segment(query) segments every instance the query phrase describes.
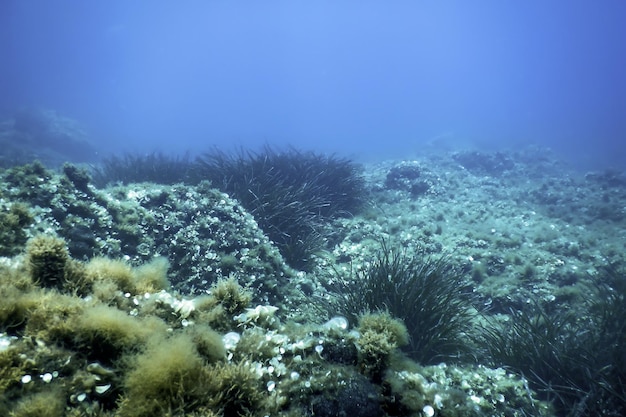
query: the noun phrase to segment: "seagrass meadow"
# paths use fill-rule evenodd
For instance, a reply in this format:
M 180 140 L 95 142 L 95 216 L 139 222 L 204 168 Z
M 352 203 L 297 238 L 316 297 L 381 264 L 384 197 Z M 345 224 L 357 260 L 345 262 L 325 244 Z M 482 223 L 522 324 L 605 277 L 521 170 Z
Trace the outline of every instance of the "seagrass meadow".
M 495 153 L 458 152 L 360 165 L 348 159 L 292 149 L 266 149 L 228 153 L 213 149 L 198 157 L 118 155 L 93 166 L 64 165 L 54 169 L 37 162 L 3 168 L 0 175 L 0 416 L 73 416 L 133 417 L 154 416 L 557 416 L 622 415 L 626 410 L 626 358 L 620 348 L 626 344 L 626 285 L 624 273 L 626 178 L 619 172 L 576 173 L 542 149 Z

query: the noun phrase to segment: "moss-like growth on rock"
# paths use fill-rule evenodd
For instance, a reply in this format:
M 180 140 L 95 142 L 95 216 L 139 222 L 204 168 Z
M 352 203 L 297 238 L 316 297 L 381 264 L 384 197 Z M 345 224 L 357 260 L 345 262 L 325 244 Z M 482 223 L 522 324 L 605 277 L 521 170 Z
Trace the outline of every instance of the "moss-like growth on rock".
M 206 384 L 207 400 L 204 409 L 213 410 L 219 410 L 223 416 L 269 415 L 269 412 L 264 412 L 266 405 L 264 401 L 265 395 L 265 390 L 260 380 L 247 363 L 241 362 L 236 364 L 219 362 L 206 368 L 204 379 Z
M 370 332 L 382 334 L 394 345 L 397 347 L 406 346 L 409 342 L 409 335 L 406 326 L 399 320 L 394 318 L 387 312 L 380 312 L 378 313 L 368 313 L 361 316 L 359 320 L 359 326 L 358 328 L 361 333 L 366 333 Z
M 191 411 L 199 406 L 205 392 L 204 369 L 204 361 L 196 349 L 191 336 L 186 334 L 179 334 L 166 340 L 155 338 L 146 351 L 133 359 L 132 368 L 125 378 L 126 394 L 120 405 L 118 413 L 119 417 L 137 417 L 163 415 L 169 412 L 177 415 Z
M 252 296 L 250 291 L 240 286 L 233 277 L 228 279 L 220 280 L 211 287 L 210 295 L 197 298 L 195 316 L 199 322 L 206 323 L 216 330 L 225 332 L 233 329 L 237 326 L 234 317 L 244 312 L 251 302 Z
M 39 235 L 30 240 L 27 247 L 27 262 L 31 276 L 34 282 L 46 288 L 62 288 L 65 278 L 66 265 L 70 259 L 69 253 L 64 240 L 53 236 Z
M 70 323 L 75 333 L 75 341 L 82 351 L 87 352 L 90 358 L 107 363 L 118 358 L 124 353 L 137 351 L 146 344 L 151 335 L 160 333 L 164 334 L 166 330 L 166 323 L 154 317 L 142 318 L 136 318 L 116 308 L 99 304 L 85 309 L 81 315 L 72 317 Z
M 31 279 L 35 284 L 45 288 L 50 288 L 69 293 L 76 293 L 84 295 L 90 290 L 90 286 L 86 279 L 84 265 L 80 262 L 71 259 L 66 243 L 63 239 L 53 236 L 43 235 L 39 235 L 29 240 L 26 250 L 26 263 Z
M 123 261 L 99 257 L 89 261 L 86 266 L 86 274 L 87 280 L 91 282 L 104 281 L 112 282 L 120 291 L 135 294 L 135 286 L 133 280 L 133 271 L 130 265 Z
M 234 315 L 241 314 L 249 305 L 252 297 L 250 292 L 239 285 L 236 279 L 232 278 L 218 281 L 211 289 L 211 294 L 217 303 L 222 306 L 228 315 Z
M 91 180 L 91 178 L 88 171 L 85 169 L 69 163 L 65 163 L 62 168 L 63 172 L 67 178 L 74 186 L 78 190 L 91 194 L 91 191 L 88 186 Z
M 0 212 L 0 256 L 13 256 L 21 252 L 27 239 L 24 228 L 30 225 L 33 221 L 33 217 L 26 205 L 19 203 L 15 203 L 10 206 L 7 212 Z
M 30 314 L 37 306 L 40 302 L 40 297 L 43 295 L 38 291 L 24 292 L 14 286 L 6 285 L 8 286 L 0 286 L 0 332 L 6 332 L 13 334 L 17 332 L 24 327 Z
M 14 287 L 25 292 L 30 291 L 36 287 L 21 258 L 13 258 L 13 260 L 9 262 L 0 262 L 0 287 L 7 286 Z
M 232 364 L 219 361 L 208 365 L 206 359 L 217 360 L 217 354 L 224 346 L 211 346 L 215 353 L 198 352 L 210 347 L 201 340 L 207 333 L 192 330 L 179 333 L 167 338 L 156 336 L 152 339 L 145 351 L 129 359 L 130 370 L 125 377 L 125 393 L 120 402 L 117 417 L 137 417 L 161 415 L 211 415 L 215 413 L 225 416 L 259 415 L 264 406 L 264 393 L 259 379 L 247 363 Z M 210 336 L 215 343 L 214 335 Z
M 169 267 L 169 261 L 164 257 L 158 257 L 145 264 L 133 269 L 133 281 L 136 294 L 149 293 L 154 293 L 163 290 L 168 289 L 170 285 L 167 275 Z
M 70 258 L 66 263 L 65 267 L 64 280 L 62 290 L 64 293 L 77 295 L 78 296 L 87 296 L 93 291 L 92 283 L 88 281 L 85 273 L 86 271 L 84 263 Z
M 18 385 L 23 373 L 22 365 L 23 361 L 20 351 L 14 347 L 10 347 L 0 352 L 0 398 L 5 397 L 5 392 L 11 388 Z
M 372 313 L 365 314 L 360 317 L 358 330 L 361 334 L 357 342 L 357 347 L 359 354 L 358 362 L 363 373 L 370 376 L 374 379 L 379 379 L 386 368 L 388 367 L 391 355 L 399 347 L 408 344 L 409 340 L 408 331 L 402 322 L 393 318 L 386 312 Z
M 14 268 L 8 265 L 2 265 L 0 268 L 0 332 L 7 332 L 11 334 L 15 333 L 20 328 L 24 326 L 28 315 L 37 301 L 37 296 L 30 293 L 34 290 L 34 286 L 29 274 L 24 271 L 24 268 Z
M 80 299 L 53 291 L 43 291 L 36 298 L 37 301 L 34 306 L 28 317 L 24 333 L 30 336 L 45 342 L 56 342 L 64 344 L 71 344 L 74 338 L 75 330 L 73 320 L 80 315 L 84 310 L 86 304 Z
M 112 297 L 116 289 L 123 293 L 129 293 L 134 295 L 148 293 L 154 293 L 169 288 L 169 282 L 167 276 L 167 271 L 169 267 L 169 263 L 166 258 L 160 257 L 154 259 L 150 262 L 136 268 L 132 268 L 129 264 L 121 260 L 116 260 L 101 257 L 93 259 L 86 264 L 85 269 L 85 280 L 91 288 L 103 298 Z
M 368 332 L 361 335 L 358 342 L 358 361 L 361 372 L 371 377 L 375 380 L 379 379 L 384 371 L 388 366 L 391 353 L 397 346 L 390 342 L 386 335 Z
M 63 417 L 65 410 L 65 396 L 61 390 L 57 388 L 58 389 L 51 389 L 31 395 L 22 399 L 9 414 L 10 417 Z
M 201 325 L 196 325 L 189 328 L 187 332 L 191 337 L 199 354 L 209 363 L 214 363 L 226 359 L 226 350 L 225 350 L 221 335 L 207 326 Z
M 51 191 L 42 189 L 41 184 L 49 181 L 51 177 L 51 173 L 47 171 L 44 165 L 40 161 L 35 161 L 31 164 L 27 164 L 11 168 L 7 170 L 4 178 L 8 187 L 14 188 L 17 192 L 15 196 L 19 199 L 25 201 L 29 201 L 34 205 L 38 205 L 42 207 L 49 206 L 54 196 Z

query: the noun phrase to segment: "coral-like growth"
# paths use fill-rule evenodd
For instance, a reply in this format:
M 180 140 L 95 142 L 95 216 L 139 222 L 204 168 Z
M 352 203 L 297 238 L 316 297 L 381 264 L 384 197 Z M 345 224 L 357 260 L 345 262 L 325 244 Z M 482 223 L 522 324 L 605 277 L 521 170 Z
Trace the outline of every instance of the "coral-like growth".
M 424 367 L 406 365 L 400 370 L 393 369 L 387 372 L 383 384 L 385 388 L 385 410 L 389 416 L 456 416 L 471 417 L 496 416 L 522 416 L 549 417 L 554 416 L 553 410 L 548 403 L 533 399 L 537 395 L 529 389 L 527 381 L 502 369 L 489 369 L 481 366 L 464 368 L 442 364 Z

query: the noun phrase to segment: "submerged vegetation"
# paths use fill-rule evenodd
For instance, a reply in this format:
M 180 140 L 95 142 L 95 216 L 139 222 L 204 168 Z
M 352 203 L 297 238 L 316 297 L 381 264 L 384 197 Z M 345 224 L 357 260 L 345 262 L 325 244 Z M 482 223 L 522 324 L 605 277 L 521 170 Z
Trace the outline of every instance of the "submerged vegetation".
M 266 146 L 257 152 L 241 150 L 229 153 L 216 149 L 203 154 L 192 161 L 187 154 L 181 157 L 155 153 L 144 155 L 130 154 L 106 157 L 93 172 L 94 183 L 100 187 L 110 184 L 125 184 L 147 182 L 170 185 L 178 183 L 195 184 L 208 180 L 215 187 L 237 199 L 254 217 L 261 228 L 276 245 L 289 265 L 299 269 L 307 269 L 314 254 L 325 247 L 327 240 L 333 239 L 334 233 L 328 223 L 334 218 L 356 214 L 364 205 L 366 196 L 364 182 L 357 165 L 347 159 L 289 148 L 284 151 L 278 151 Z
M 182 182 L 190 183 L 193 164 L 188 154 L 182 156 L 166 154 L 159 152 L 144 154 L 136 154 L 128 153 L 121 155 L 111 155 L 103 159 L 92 171 L 92 176 L 94 185 L 101 187 L 118 183 L 123 184 L 147 182 L 170 185 Z
M 157 258 L 155 265 L 131 267 L 120 261 L 97 258 L 85 264 L 70 258 L 61 238 L 37 237 L 28 245 L 27 264 L 0 265 L 0 414 L 19 417 L 40 416 L 61 417 L 71 415 L 145 417 L 157 415 L 180 416 L 305 416 L 310 415 L 335 416 L 348 412 L 356 416 L 419 415 L 425 410 L 446 409 L 446 415 L 479 416 L 483 414 L 508 415 L 509 406 L 493 400 L 497 395 L 524 398 L 523 384 L 516 376 L 500 374 L 496 383 L 488 383 L 487 375 L 470 388 L 455 388 L 460 381 L 486 372 L 469 368 L 424 367 L 405 358 L 399 348 L 410 340 L 404 324 L 385 312 L 361 315 L 354 333 L 340 319 L 321 324 L 282 324 L 273 305 L 250 306 L 251 294 L 233 279 L 217 281 L 204 297 L 186 298 L 169 290 L 163 262 Z M 535 415 L 546 415 L 547 405 L 524 401 L 515 408 L 539 411 Z M 74 265 L 72 274 L 63 273 L 67 265 Z
M 311 257 L 325 245 L 325 241 L 333 238 L 334 232 L 329 226 L 330 220 L 343 216 L 356 214 L 365 203 L 365 185 L 357 166 L 348 159 L 291 149 L 279 152 L 266 146 L 262 151 L 230 153 L 215 150 L 198 158 L 197 176 L 210 180 L 214 186 L 235 197 L 255 218 L 261 228 L 277 246 L 288 264 L 299 269 L 309 269 Z
M 256 416 L 530 416 L 624 415 L 626 370 L 626 310 L 622 242 L 606 238 L 621 225 L 618 215 L 595 217 L 582 198 L 612 203 L 604 208 L 624 207 L 622 183 L 585 184 L 551 178 L 531 192 L 521 172 L 549 172 L 511 154 L 505 170 L 469 169 L 467 162 L 452 158 L 377 165 L 367 173 L 348 160 L 293 150 L 207 154 L 193 161 L 184 157 L 181 169 L 166 156 L 117 162 L 149 166 L 98 190 L 84 168 L 66 164 L 56 173 L 37 163 L 0 171 L 0 385 L 0 415 L 18 416 Z M 575 184 L 578 198 L 566 214 L 561 207 Z M 560 210 L 557 217 L 543 218 L 540 196 L 552 202 L 547 214 Z M 527 198 L 539 207 L 520 207 Z M 359 210 L 367 199 L 372 201 L 365 213 Z M 329 320 L 320 315 L 320 298 Z
M 233 309 L 230 299 L 236 298 L 244 302 L 251 301 L 244 289 L 231 282 L 219 282 L 213 288 L 220 298 L 209 296 L 197 308 L 192 300 L 185 300 L 164 292 L 167 280 L 162 265 L 132 268 L 120 261 L 97 260 L 82 267 L 73 275 L 63 274 L 63 266 L 77 261 L 70 259 L 61 239 L 37 236 L 28 246 L 28 267 L 0 267 L 0 377 L 0 413 L 4 415 L 25 416 L 36 415 L 62 417 L 67 404 L 79 415 L 111 415 L 128 416 L 179 415 L 193 411 L 218 412 L 234 416 L 265 407 L 259 380 L 249 364 L 228 362 L 221 336 L 197 317 L 217 317 L 225 310 L 240 314 L 247 304 Z M 70 280 L 90 283 L 91 292 L 84 298 L 74 296 L 69 289 L 83 286 Z M 232 316 L 225 316 L 222 325 L 228 329 L 235 329 L 237 325 Z M 160 281 L 164 286 L 151 286 Z
M 7 210 L 0 212 L 0 256 L 16 256 L 19 252 L 19 248 L 27 242 L 27 237 L 24 232 L 24 228 L 33 222 L 33 218 L 25 204 L 21 203 L 10 204 Z
M 524 375 L 541 395 L 554 404 L 559 415 L 574 417 L 593 415 L 624 415 L 626 411 L 626 357 L 623 352 L 626 341 L 626 283 L 623 272 L 617 275 L 611 274 L 611 285 L 601 284 L 587 301 L 584 308 L 573 310 L 535 303 L 522 310 L 512 310 L 507 320 L 502 322 L 492 321 L 483 329 L 480 344 L 486 353 L 485 357 L 492 366 L 507 366 Z
M 448 258 L 428 256 L 422 249 L 410 254 L 406 249 L 390 247 L 383 241 L 380 250 L 364 269 L 354 270 L 347 276 L 337 275 L 336 280 L 331 286 L 336 298 L 330 305 L 330 309 L 336 309 L 354 323 L 362 313 L 384 311 L 402 320 L 407 327 L 409 336 L 407 353 L 421 363 L 429 364 L 471 353 L 466 334 L 471 328 L 473 313 L 471 290 L 460 271 L 456 269 Z

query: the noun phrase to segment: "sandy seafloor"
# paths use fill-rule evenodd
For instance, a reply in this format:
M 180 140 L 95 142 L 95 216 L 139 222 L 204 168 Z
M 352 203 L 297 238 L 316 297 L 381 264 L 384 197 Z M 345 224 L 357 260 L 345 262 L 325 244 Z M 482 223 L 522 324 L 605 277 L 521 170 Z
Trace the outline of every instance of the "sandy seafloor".
M 22 171 L 16 168 L 0 171 L 0 209 L 5 215 L 2 219 L 0 310 L 0 415 L 33 416 L 46 407 L 50 416 L 218 415 L 440 415 L 552 415 L 549 406 L 541 402 L 525 380 L 508 369 L 450 361 L 425 367 L 402 359 L 401 349 L 391 346 L 384 380 L 372 379 L 358 357 L 364 335 L 331 321 L 315 307 L 315 300 L 328 294 L 323 284 L 341 270 L 364 268 L 380 248 L 381 237 L 392 247 L 420 248 L 434 255 L 446 254 L 465 275 L 476 296 L 476 310 L 506 322 L 509 311 L 537 302 L 575 309 L 594 289 L 608 267 L 619 269 L 623 266 L 626 242 L 626 177 L 615 171 L 577 172 L 544 149 L 494 153 L 451 153 L 363 164 L 363 173 L 370 196 L 363 213 L 333 221 L 341 240 L 319 253 L 308 273 L 285 266 L 281 256 L 250 215 L 229 196 L 207 186 L 136 184 L 100 189 L 64 174 L 32 166 Z M 29 267 L 28 242 L 40 235 L 62 238 L 72 258 L 59 261 L 83 266 L 91 275 L 89 288 L 76 286 L 72 292 L 42 286 Z M 212 300 L 211 284 L 230 277 L 249 289 L 252 300 L 232 318 L 222 300 Z M 146 283 L 146 264 L 153 266 L 153 274 L 167 274 L 170 284 Z M 142 371 L 150 381 L 168 380 L 146 392 L 136 386 Z M 118 260 L 108 270 L 92 260 L 99 257 Z M 218 336 L 197 336 L 198 328 L 211 327 Z M 30 219 L 16 220 L 17 205 L 29 212 Z M 196 396 L 192 390 L 206 382 L 205 394 Z M 97 321 L 108 314 L 123 324 Z M 164 366 L 155 370 L 148 365 L 151 357 Z M 169 257 L 169 266 L 154 260 L 156 256 Z M 98 345 L 106 342 L 114 353 L 99 350 Z M 166 410 L 156 398 L 170 397 Z M 349 359 L 335 359 L 343 349 Z M 193 376 L 193 369 L 203 369 L 203 376 Z M 205 378 L 228 382 L 207 384 Z M 92 317 L 94 325 L 85 322 L 81 317 Z M 230 338 L 242 338 L 235 346 Z

